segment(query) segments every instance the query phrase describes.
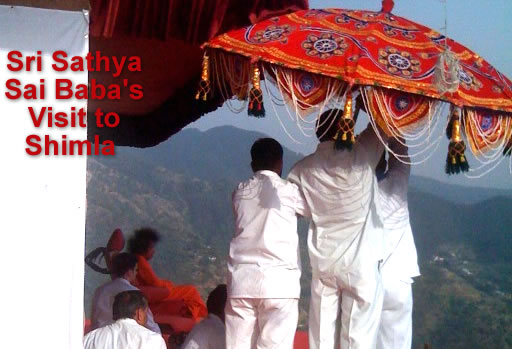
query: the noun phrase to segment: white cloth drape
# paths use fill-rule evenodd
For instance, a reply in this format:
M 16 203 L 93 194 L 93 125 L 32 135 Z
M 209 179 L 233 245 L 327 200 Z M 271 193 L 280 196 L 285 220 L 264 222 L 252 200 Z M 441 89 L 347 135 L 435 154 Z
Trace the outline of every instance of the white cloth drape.
M 2 122 L 0 133 L 0 149 L 3 166 L 0 183 L 2 206 L 2 244 L 4 248 L 0 256 L 0 270 L 2 277 L 2 309 L 0 346 L 4 348 L 35 348 L 74 349 L 82 347 L 84 315 L 83 307 L 86 188 L 86 156 L 29 156 L 26 152 L 26 137 L 32 134 L 38 135 L 44 140 L 46 134 L 60 143 L 63 134 L 69 139 L 84 140 L 88 137 L 86 128 L 60 128 L 47 126 L 47 118 L 43 119 L 41 127 L 34 127 L 27 107 L 33 107 L 37 114 L 42 107 L 52 107 L 54 113 L 61 111 L 69 114 L 72 106 L 78 109 L 86 106 L 87 100 L 56 100 L 55 95 L 55 80 L 59 78 L 72 80 L 73 84 L 88 84 L 88 72 L 55 72 L 50 65 L 54 62 L 51 56 L 55 51 L 62 50 L 70 56 L 85 56 L 88 51 L 88 22 L 87 13 L 0 5 L 0 107 Z M 26 99 L 10 100 L 4 95 L 7 90 L 5 84 L 8 79 L 18 79 L 24 87 L 28 83 L 38 86 L 44 78 L 45 88 L 45 99 Z M 10 72 L 7 68 L 7 54 L 14 50 L 22 52 L 25 67 L 25 58 L 41 51 L 42 72 L 36 71 L 36 65 L 32 64 L 31 71 Z

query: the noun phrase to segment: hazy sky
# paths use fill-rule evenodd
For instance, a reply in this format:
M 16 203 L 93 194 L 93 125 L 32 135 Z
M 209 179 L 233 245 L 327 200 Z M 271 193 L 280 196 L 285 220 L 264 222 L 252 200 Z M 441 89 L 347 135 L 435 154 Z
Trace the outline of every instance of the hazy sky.
M 447 35 L 478 53 L 508 77 L 512 79 L 512 0 L 494 0 L 490 1 L 474 0 L 447 0 Z M 285 109 L 276 107 L 279 117 L 275 114 L 268 97 L 265 95 L 265 106 L 268 116 L 263 119 L 248 117 L 245 109 L 240 114 L 234 114 L 225 106 L 216 111 L 205 116 L 189 126 L 203 130 L 224 125 L 230 125 L 240 128 L 262 132 L 277 139 L 284 145 L 294 151 L 306 154 L 311 153 L 316 148 L 317 140 L 313 137 L 305 137 L 292 122 L 286 121 L 290 119 Z M 412 167 L 414 174 L 435 178 L 446 182 L 476 186 L 485 186 L 501 188 L 512 188 L 512 174 L 510 174 L 510 160 L 504 161 L 488 175 L 479 179 L 469 179 L 461 175 L 448 177 L 444 172 L 444 166 L 448 141 L 443 140 L 434 154 L 426 163 Z M 410 19 L 442 32 L 445 19 L 444 1 L 439 0 L 395 0 L 394 14 Z M 381 0 L 310 0 L 310 8 L 338 8 L 380 10 Z M 475 159 L 469 157 L 470 165 L 476 166 Z M 360 120 L 357 127 L 362 128 L 364 122 Z

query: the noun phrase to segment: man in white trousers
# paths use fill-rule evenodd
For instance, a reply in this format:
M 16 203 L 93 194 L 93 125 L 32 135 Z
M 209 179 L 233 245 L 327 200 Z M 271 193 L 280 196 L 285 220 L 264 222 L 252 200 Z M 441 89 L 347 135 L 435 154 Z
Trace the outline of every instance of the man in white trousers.
M 308 244 L 312 273 L 311 296 L 309 315 L 309 349 L 369 349 L 375 349 L 382 302 L 382 292 L 379 269 L 382 256 L 382 226 L 378 212 L 378 191 L 375 171 L 384 147 L 370 125 L 360 134 L 351 151 L 334 149 L 334 139 L 336 135 L 338 120 L 342 115 L 342 110 L 329 110 L 320 116 L 317 131 L 317 136 L 320 142 L 315 152 L 295 164 L 287 178 L 298 185 L 304 196 L 312 215 L 308 236 Z
M 390 153 L 387 165 L 387 172 L 385 172 L 386 164 L 384 153 L 377 169 L 377 176 L 379 180 L 379 192 L 381 203 L 381 209 L 384 225 L 384 259 L 381 269 L 381 273 L 384 292 L 384 299 L 378 338 L 377 349 L 410 349 L 412 342 L 412 312 L 413 308 L 412 287 L 413 278 L 420 275 L 417 259 L 417 254 L 409 218 L 407 195 L 408 182 L 411 171 L 407 154 L 408 148 L 397 140 L 389 141 L 389 146 L 393 153 L 401 155 L 402 162 Z
M 297 229 L 297 215 L 308 215 L 304 201 L 297 186 L 281 178 L 283 149 L 278 142 L 270 138 L 263 138 L 256 141 L 251 148 L 252 167 L 254 174 L 250 179 L 239 184 L 233 193 L 232 202 L 235 221 L 235 234 L 231 242 L 228 260 L 228 298 L 225 311 L 226 349 L 248 349 L 252 348 L 265 349 L 292 349 L 298 320 L 298 300 L 300 296 L 300 262 Z

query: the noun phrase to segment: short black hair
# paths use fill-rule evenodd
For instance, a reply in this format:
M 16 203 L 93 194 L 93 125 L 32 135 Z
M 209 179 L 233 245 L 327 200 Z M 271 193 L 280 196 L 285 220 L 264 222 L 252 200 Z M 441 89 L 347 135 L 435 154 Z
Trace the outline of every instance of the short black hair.
M 227 299 L 227 288 L 226 284 L 219 284 L 215 289 L 211 291 L 209 295 L 206 303 L 208 311 L 208 313 L 219 315 L 223 314 Z
M 254 171 L 265 170 L 271 170 L 275 169 L 277 163 L 282 161 L 283 155 L 283 149 L 279 142 L 272 138 L 260 138 L 252 144 L 251 151 L 252 167 Z
M 135 318 L 137 308 L 138 309 L 146 309 L 148 306 L 148 302 L 146 298 L 141 291 L 137 290 L 131 290 L 118 293 L 114 298 L 113 307 L 113 320 L 116 321 L 120 319 L 129 318 Z
M 331 140 L 335 137 L 338 130 L 338 125 L 339 121 L 343 114 L 343 109 L 331 109 L 322 113 L 318 119 L 317 125 L 316 132 L 317 137 L 320 142 Z
M 160 236 L 158 232 L 152 228 L 144 227 L 146 228 L 141 228 L 135 231 L 133 236 L 129 239 L 128 244 L 128 250 L 132 253 L 137 255 L 141 255 L 145 253 L 150 247 L 152 245 L 156 244 L 160 240 Z
M 136 255 L 126 252 L 117 254 L 112 261 L 112 274 L 116 277 L 122 277 L 126 272 L 135 268 L 138 261 Z

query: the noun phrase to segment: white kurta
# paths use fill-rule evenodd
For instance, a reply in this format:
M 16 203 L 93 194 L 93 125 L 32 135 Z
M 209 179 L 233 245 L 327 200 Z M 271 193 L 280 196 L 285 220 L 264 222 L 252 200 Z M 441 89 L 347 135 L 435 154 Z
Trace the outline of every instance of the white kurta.
M 235 221 L 235 234 L 230 244 L 228 263 L 228 298 L 300 298 L 300 259 L 297 229 L 297 215 L 307 215 L 304 201 L 296 185 L 281 178 L 274 172 L 265 170 L 256 172 L 250 179 L 239 184 L 232 197 L 232 202 Z
M 297 186 L 281 178 L 274 171 L 257 171 L 250 179 L 239 184 L 233 195 L 232 203 L 235 220 L 235 235 L 231 242 L 228 263 L 228 299 L 226 307 L 226 349 L 273 348 L 292 349 L 298 318 L 298 299 L 300 295 L 300 259 L 297 229 L 297 215 L 308 215 L 303 198 Z
M 420 275 L 417 260 L 417 254 L 409 218 L 407 195 L 408 181 L 410 174 L 410 166 L 399 161 L 394 156 L 390 156 L 388 163 L 388 170 L 384 179 L 379 182 L 379 194 L 381 202 L 382 214 L 384 225 L 384 244 L 385 248 L 384 255 L 384 260 L 381 270 L 384 289 L 384 300 L 378 339 L 378 348 L 401 349 L 411 348 L 412 334 L 412 290 L 411 285 L 413 277 Z M 407 154 L 407 148 L 397 143 L 393 143 L 390 148 L 398 154 Z M 407 162 L 408 158 L 402 159 Z
M 120 319 L 114 323 L 97 329 L 87 334 L 84 338 L 84 349 L 166 349 L 166 345 L 164 340 L 161 335 L 154 332 L 140 325 L 134 319 Z
M 112 308 L 115 296 L 119 293 L 124 291 L 139 290 L 139 289 L 129 283 L 129 281 L 123 278 L 117 278 L 109 282 L 108 282 L 97 288 L 94 294 L 92 302 L 92 309 L 91 328 L 96 329 L 113 323 L 113 310 Z M 147 314 L 147 320 L 146 327 L 155 332 L 160 334 L 160 328 L 155 322 L 150 309 L 148 307 Z
M 185 341 L 181 347 L 183 349 L 224 349 L 226 345 L 225 325 L 219 317 L 213 314 L 209 314 L 208 316 L 195 326 L 188 335 Z
M 333 141 L 327 141 L 319 144 L 315 152 L 297 163 L 290 172 L 288 179 L 299 186 L 311 211 L 312 220 L 310 224 L 308 236 L 308 246 L 313 276 L 311 289 L 312 295 L 310 306 L 309 336 L 311 349 L 323 348 L 334 349 L 340 342 L 343 349 L 362 348 L 374 348 L 375 344 L 382 302 L 381 284 L 378 269 L 379 261 L 383 259 L 382 246 L 382 224 L 379 218 L 378 192 L 375 174 L 375 168 L 385 147 L 369 126 L 359 137 L 352 151 L 335 151 Z M 336 322 L 341 315 L 341 334 L 339 337 Z

